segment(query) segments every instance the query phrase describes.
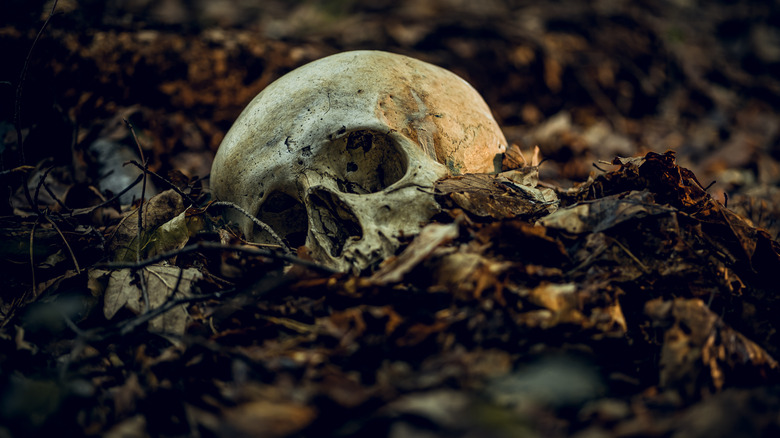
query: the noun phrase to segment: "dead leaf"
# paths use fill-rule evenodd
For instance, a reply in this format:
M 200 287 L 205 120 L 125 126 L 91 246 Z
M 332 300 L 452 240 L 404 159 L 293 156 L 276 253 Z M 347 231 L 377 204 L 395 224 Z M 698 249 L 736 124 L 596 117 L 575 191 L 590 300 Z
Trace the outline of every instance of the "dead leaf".
M 764 349 L 724 323 L 719 316 L 711 312 L 701 300 L 679 298 L 669 301 L 665 301 L 659 298 L 646 303 L 645 312 L 653 321 L 655 325 L 663 328 L 663 342 L 660 361 L 660 386 L 667 388 L 672 388 L 682 392 L 685 396 L 692 397 L 707 391 L 719 391 L 727 385 L 751 382 L 755 384 L 775 379 L 780 375 L 778 364 Z
M 572 310 L 576 310 L 579 306 L 577 294 L 576 295 L 577 288 L 576 284 L 570 283 L 564 284 L 543 284 L 529 291 L 529 298 L 531 302 L 548 309 L 557 314 L 568 312 Z
M 469 174 L 448 177 L 436 182 L 435 186 L 437 202 L 446 208 L 460 208 L 478 217 L 500 219 L 522 217 L 537 217 L 548 214 L 556 210 L 558 203 L 557 197 L 551 189 L 537 188 L 537 167 L 527 167 L 520 170 L 511 170 L 497 175 L 491 174 Z
M 168 300 L 190 296 L 193 283 L 202 278 L 202 274 L 195 268 L 183 269 L 173 266 L 154 265 L 139 270 L 142 280 L 147 282 L 146 287 L 149 303 L 149 310 L 146 306 L 141 288 L 133 280 L 132 269 L 123 269 L 112 272 L 105 291 L 104 302 L 104 314 L 107 320 L 113 318 L 118 311 L 124 308 L 137 315 L 165 304 Z M 178 334 L 183 334 L 186 328 L 189 317 L 186 304 L 182 304 L 149 321 L 149 329 L 153 331 Z M 181 274 L 181 280 L 176 289 L 177 281 Z
M 223 436 L 244 437 L 266 437 L 271 438 L 288 436 L 306 427 L 316 417 L 316 411 L 311 407 L 292 402 L 288 402 L 265 400 L 256 400 L 224 410 L 224 421 L 219 435 Z
M 105 433 L 106 438 L 122 438 L 141 437 L 146 436 L 147 428 L 147 424 L 146 417 L 140 414 L 124 420 L 117 424 Z
M 623 222 L 654 215 L 667 214 L 673 211 L 670 208 L 655 204 L 653 194 L 646 190 L 644 191 L 632 191 L 611 196 L 608 196 L 591 201 L 582 202 L 566 208 L 561 209 L 539 220 L 538 223 L 547 227 L 565 230 L 570 233 L 578 234 L 587 232 L 596 233 L 609 229 Z
M 189 208 L 163 224 L 150 235 L 148 243 L 146 247 L 146 257 L 152 257 L 159 254 L 183 248 L 187 243 L 191 237 L 203 228 L 205 222 L 200 214 L 192 214 L 192 208 Z
M 114 408 L 119 418 L 134 413 L 137 407 L 138 402 L 146 396 L 145 392 L 139 383 L 139 379 L 137 373 L 131 373 L 124 382 L 123 384 L 110 389 L 114 404 Z
M 422 229 L 420 233 L 412 242 L 398 257 L 391 259 L 370 277 L 369 281 L 374 284 L 381 285 L 400 282 L 405 274 L 410 271 L 432 253 L 439 246 L 454 239 L 458 236 L 458 225 L 453 223 L 451 224 L 442 224 L 434 223 L 426 226 Z
M 180 195 L 172 190 L 168 190 L 155 196 L 143 205 L 143 233 L 141 233 L 142 245 L 142 252 L 148 242 L 150 233 L 160 226 L 174 218 L 184 211 L 184 202 Z M 125 214 L 119 225 L 114 229 L 113 233 L 108 239 L 108 248 L 114 255 L 114 260 L 125 261 L 132 261 L 136 259 L 139 233 L 138 224 L 138 208 Z

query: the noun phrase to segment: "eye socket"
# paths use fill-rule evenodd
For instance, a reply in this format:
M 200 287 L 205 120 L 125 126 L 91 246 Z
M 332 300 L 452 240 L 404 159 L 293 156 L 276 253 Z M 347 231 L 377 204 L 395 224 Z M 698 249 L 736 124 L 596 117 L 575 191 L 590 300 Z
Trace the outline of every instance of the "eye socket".
M 389 135 L 373 130 L 357 130 L 348 133 L 330 143 L 325 153 L 330 157 L 338 157 L 332 165 L 331 170 L 335 171 L 339 190 L 346 193 L 366 194 L 380 191 L 398 181 L 405 175 L 408 165 L 406 157 Z
M 308 219 L 304 204 L 288 194 L 281 192 L 272 192 L 265 200 L 260 207 L 257 217 L 272 229 L 292 248 L 297 248 L 305 244 L 308 228 Z M 253 230 L 253 238 L 260 243 L 266 243 L 273 244 L 277 243 L 268 233 L 256 224 Z

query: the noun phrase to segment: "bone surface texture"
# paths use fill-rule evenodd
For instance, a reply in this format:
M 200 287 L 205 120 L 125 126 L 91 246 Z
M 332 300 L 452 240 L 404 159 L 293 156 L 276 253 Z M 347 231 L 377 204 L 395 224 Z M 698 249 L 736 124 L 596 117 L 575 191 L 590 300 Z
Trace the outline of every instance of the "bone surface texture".
M 226 135 L 216 155 L 211 174 L 212 191 L 216 199 L 236 203 L 268 225 L 294 249 L 305 244 L 318 261 L 341 270 L 369 268 L 396 252 L 402 238 L 414 236 L 439 209 L 432 194 L 432 182 L 447 175 L 498 171 L 507 142 L 484 100 L 466 81 L 445 69 L 405 56 L 377 51 L 353 51 L 330 56 L 300 67 L 272 83 L 250 102 Z M 268 233 L 243 216 L 229 217 L 239 223 L 248 239 L 258 242 L 275 243 Z

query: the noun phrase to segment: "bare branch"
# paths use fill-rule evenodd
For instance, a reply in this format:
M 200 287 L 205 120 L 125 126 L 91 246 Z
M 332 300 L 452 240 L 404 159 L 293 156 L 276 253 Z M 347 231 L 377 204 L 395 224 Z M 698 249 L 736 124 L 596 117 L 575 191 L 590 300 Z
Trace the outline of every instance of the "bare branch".
M 194 244 L 188 245 L 180 249 L 163 253 L 136 263 L 128 262 L 111 262 L 98 265 L 98 267 L 110 269 L 120 269 L 127 268 L 138 269 L 155 264 L 182 254 L 205 250 L 222 251 L 233 251 L 280 260 L 293 264 L 303 266 L 322 273 L 329 274 L 335 274 L 341 272 L 332 268 L 321 265 L 317 263 L 299 258 L 290 254 L 283 254 L 267 249 L 224 245 L 220 243 L 212 242 L 200 242 Z
M 175 192 L 181 196 L 188 201 L 192 205 L 196 204 L 195 200 L 193 199 L 178 188 L 177 186 L 160 175 L 146 168 L 139 163 L 135 161 L 130 161 L 124 164 L 131 164 L 139 168 L 145 173 L 153 176 L 164 183 Z
M 238 211 L 250 219 L 253 223 L 261 228 L 271 236 L 280 246 L 286 254 L 292 254 L 290 249 L 279 235 L 268 225 L 241 207 L 233 203 L 225 201 L 216 201 L 211 203 L 208 207 L 215 206 L 224 206 L 232 208 Z
M 81 270 L 78 262 L 72 249 L 64 235 L 60 229 L 56 224 L 49 216 L 48 214 L 44 213 L 43 215 L 46 220 L 50 223 L 57 232 L 63 241 L 72 259 L 77 273 L 80 274 Z

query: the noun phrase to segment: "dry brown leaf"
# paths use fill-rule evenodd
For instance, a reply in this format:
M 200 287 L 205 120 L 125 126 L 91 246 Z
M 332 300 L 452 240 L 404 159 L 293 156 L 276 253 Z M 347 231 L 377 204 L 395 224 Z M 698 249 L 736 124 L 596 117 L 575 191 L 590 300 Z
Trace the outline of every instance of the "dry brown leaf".
M 168 190 L 157 195 L 144 204 L 143 211 L 143 228 L 142 239 L 155 229 L 179 215 L 184 211 L 184 202 L 180 195 L 172 190 Z M 122 220 L 108 240 L 108 247 L 114 255 L 114 260 L 135 260 L 136 256 L 137 244 L 136 240 L 139 234 L 138 223 L 138 210 L 136 209 L 125 214 Z
M 296 403 L 265 400 L 255 400 L 224 411 L 224 420 L 220 436 L 247 437 L 281 437 L 288 436 L 306 427 L 316 417 L 316 411 L 311 407 Z
M 775 360 L 764 349 L 724 323 L 719 316 L 711 312 L 702 300 L 677 298 L 671 301 L 656 299 L 646 303 L 645 312 L 656 324 L 665 327 L 660 362 L 660 386 L 677 389 L 687 396 L 692 397 L 707 391 L 719 391 L 729 384 L 748 382 L 758 383 L 777 378 L 780 368 Z
M 392 259 L 380 268 L 370 279 L 373 284 L 382 285 L 400 282 L 405 274 L 409 272 L 432 253 L 439 246 L 458 237 L 458 224 L 442 224 L 434 223 L 426 226 L 409 246 L 396 258 Z
M 671 210 L 667 207 L 655 204 L 653 194 L 646 190 L 644 191 L 632 191 L 581 203 L 559 210 L 539 220 L 539 224 L 547 227 L 561 229 L 571 233 L 582 233 L 586 232 L 597 233 L 608 229 L 628 220 L 638 219 L 648 216 L 670 213 Z
M 149 306 L 147 310 L 141 288 L 135 283 L 131 269 L 123 269 L 112 272 L 109 278 L 104 297 L 104 314 L 107 319 L 113 318 L 119 310 L 125 308 L 138 315 L 165 304 L 168 300 L 190 296 L 193 283 L 203 277 L 202 273 L 194 268 L 188 268 L 182 272 L 180 267 L 155 265 L 141 269 L 139 273 L 147 283 L 146 288 L 148 294 Z M 150 330 L 160 332 L 179 334 L 183 334 L 189 318 L 186 305 L 182 304 L 149 321 Z M 181 279 L 176 290 L 177 280 L 180 274 Z

